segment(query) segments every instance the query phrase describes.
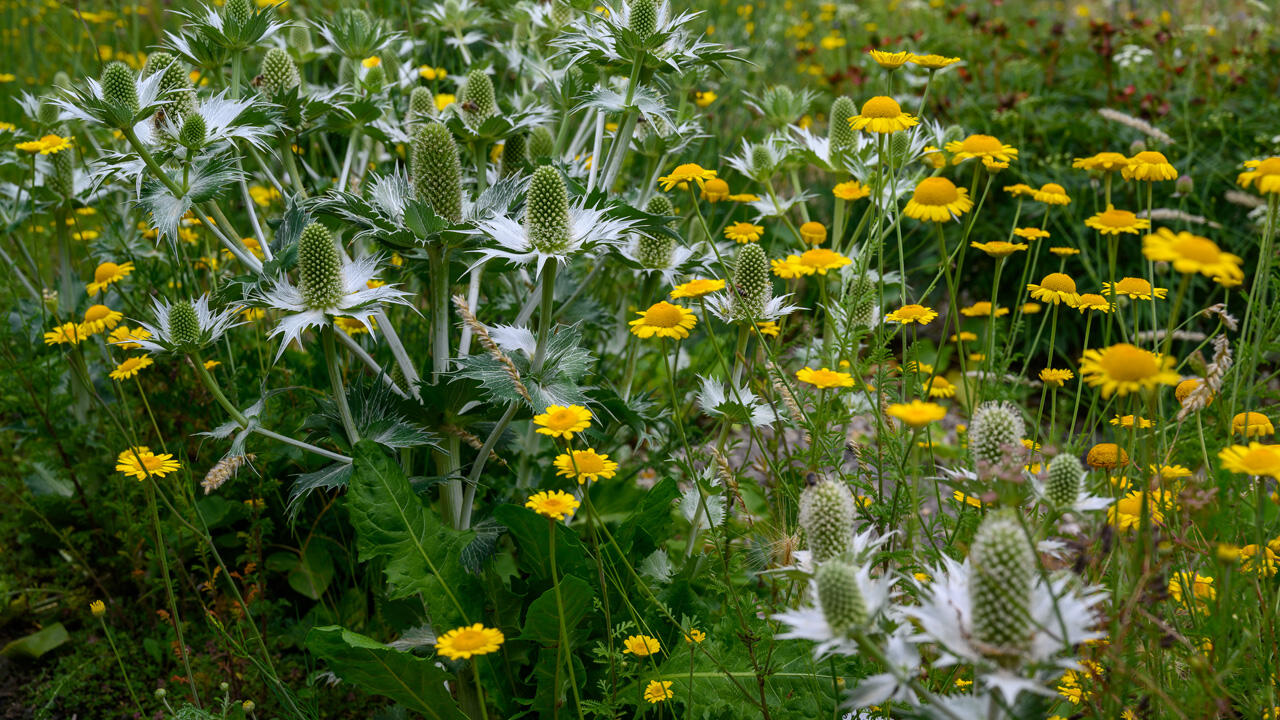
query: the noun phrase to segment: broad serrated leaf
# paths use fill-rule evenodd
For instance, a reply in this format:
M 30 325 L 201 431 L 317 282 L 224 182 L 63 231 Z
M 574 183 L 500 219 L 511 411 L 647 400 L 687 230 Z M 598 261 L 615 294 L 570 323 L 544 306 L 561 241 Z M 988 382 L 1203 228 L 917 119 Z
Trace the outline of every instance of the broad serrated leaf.
M 519 638 L 548 646 L 559 644 L 559 615 L 554 588 L 547 590 L 530 604 Z M 566 632 L 571 645 L 575 633 L 593 609 L 594 592 L 589 584 L 582 579 L 572 575 L 561 578 L 559 585 L 560 597 L 563 607 Z
M 328 490 L 345 486 L 348 482 L 352 472 L 352 463 L 336 462 L 320 470 L 299 475 L 290 488 L 287 512 L 291 519 L 295 517 L 305 497 L 313 491 L 320 489 Z
M 442 720 L 465 720 L 465 715 L 459 710 L 446 685 L 454 677 L 431 661 L 392 648 L 368 637 L 337 626 L 316 627 L 307 634 L 306 643 L 308 649 L 324 661 L 332 672 L 345 681 L 370 693 L 392 699 L 409 709 L 426 717 Z

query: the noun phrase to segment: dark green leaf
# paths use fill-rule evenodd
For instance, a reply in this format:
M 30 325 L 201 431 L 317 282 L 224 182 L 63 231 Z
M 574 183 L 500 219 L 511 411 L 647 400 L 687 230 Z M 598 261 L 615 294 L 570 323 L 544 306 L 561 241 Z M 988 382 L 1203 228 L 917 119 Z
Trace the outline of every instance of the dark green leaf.
M 432 661 L 395 650 L 372 639 L 338 626 L 316 627 L 307 636 L 306 643 L 308 648 L 327 663 L 330 669 L 343 680 L 371 693 L 392 699 L 409 709 L 430 718 L 465 720 L 465 716 L 460 712 L 444 683 L 453 678 Z

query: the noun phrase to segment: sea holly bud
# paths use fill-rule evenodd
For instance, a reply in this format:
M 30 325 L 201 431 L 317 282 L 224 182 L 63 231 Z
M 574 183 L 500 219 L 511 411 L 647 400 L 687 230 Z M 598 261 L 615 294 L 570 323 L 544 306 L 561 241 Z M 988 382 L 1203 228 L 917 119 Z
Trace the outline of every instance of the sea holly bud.
M 416 197 L 419 201 L 430 205 L 436 214 L 455 223 L 461 220 L 462 210 L 461 168 L 458 147 L 450 131 L 443 124 L 432 122 L 416 132 L 411 143 L 411 168 Z
M 818 603 L 832 632 L 843 637 L 865 626 L 868 621 L 868 610 L 858 582 L 858 572 L 852 565 L 841 559 L 834 559 L 820 565 L 815 575 Z
M 168 310 L 168 339 L 173 348 L 178 350 L 198 347 L 201 333 L 199 321 L 195 309 L 189 300 L 180 300 L 173 303 Z
M 465 83 L 458 98 L 459 104 L 467 124 L 473 127 L 479 125 L 496 114 L 497 110 L 495 98 L 495 93 L 492 81 L 485 71 L 477 68 L 468 72 Z
M 670 265 L 676 246 L 676 238 L 670 235 L 660 234 L 651 236 L 643 236 L 638 240 L 637 258 L 644 267 L 652 269 L 667 269 Z M 647 202 L 645 212 L 655 215 L 672 216 L 676 213 L 673 206 L 667 197 L 660 195 L 655 195 Z
M 320 223 L 311 223 L 302 231 L 298 245 L 298 263 L 300 284 L 304 302 L 309 308 L 319 310 L 335 307 L 343 296 L 342 263 L 330 231 Z
M 178 142 L 184 147 L 194 151 L 200 149 L 204 144 L 207 137 L 207 124 L 203 117 L 197 113 L 190 113 L 183 122 L 178 137 Z
M 140 108 L 134 74 L 128 66 L 119 61 L 112 61 L 104 67 L 100 80 L 103 99 L 112 109 L 117 123 L 121 126 L 130 126 Z
M 823 563 L 851 551 L 855 510 L 854 499 L 846 484 L 829 479 L 825 479 L 806 488 L 800 496 L 799 507 L 799 523 L 805 534 L 814 563 Z
M 227 34 L 234 35 L 248 24 L 251 13 L 250 4 L 250 0 L 226 0 L 223 9 L 225 18 L 231 32 Z
M 572 5 L 566 0 L 552 0 L 549 15 L 549 22 L 552 27 L 562 27 L 568 24 L 572 17 Z
M 828 133 L 829 145 L 833 152 L 845 152 L 851 150 L 856 143 L 855 131 L 850 126 L 849 119 L 859 114 L 859 110 L 853 100 L 845 95 L 835 98 L 830 108 Z
M 55 153 L 50 156 L 52 171 L 49 176 L 49 186 L 54 192 L 65 201 L 72 199 L 74 195 L 74 170 L 75 152 L 69 148 L 60 152 Z
M 311 53 L 314 49 L 310 33 L 307 27 L 300 25 L 295 25 L 289 28 L 288 39 L 289 49 L 297 56 L 303 56 Z
M 559 171 L 548 165 L 542 165 L 534 171 L 527 191 L 524 223 L 530 243 L 541 252 L 554 253 L 563 251 L 568 243 L 570 236 L 567 186 Z
M 300 73 L 292 57 L 282 49 L 273 47 L 266 52 L 261 67 L 261 87 L 264 95 L 272 99 L 287 92 L 292 89 L 300 86 L 301 82 Z
M 973 619 L 974 640 L 990 655 L 1016 658 L 1027 646 L 1033 630 L 1030 609 L 1032 588 L 1036 573 L 1036 558 L 1029 541 L 1014 513 L 1008 510 L 989 514 L 979 528 L 970 547 L 969 559 L 972 573 L 969 588 Z
M 764 251 L 757 243 L 749 243 L 742 246 L 739 250 L 733 278 L 737 294 L 737 314 L 740 321 L 748 321 L 761 315 L 772 294 L 772 284 L 769 274 L 769 263 Z
M 912 144 L 911 134 L 899 132 L 891 134 L 889 140 L 889 154 L 895 165 L 901 165 L 906 159 Z
M 1025 427 L 1021 414 L 1016 406 L 1004 401 L 988 401 L 978 406 L 972 416 L 969 428 L 969 437 L 970 451 L 975 463 L 982 462 L 993 464 L 999 463 L 1005 457 L 1006 447 L 1019 445 L 1025 433 Z
M 38 108 L 38 121 L 41 126 L 50 127 L 58 122 L 60 111 L 58 107 L 51 99 L 45 98 L 40 101 Z
M 526 147 L 526 137 L 524 133 L 517 131 L 508 136 L 503 142 L 501 160 L 502 175 L 506 176 L 511 174 L 525 163 L 527 158 Z
M 373 93 L 379 92 L 385 84 L 386 80 L 386 71 L 380 62 L 371 66 L 366 66 L 366 71 L 363 80 L 363 84 L 366 89 Z
M 429 119 L 435 114 L 436 108 L 432 92 L 427 87 L 413 87 L 410 95 L 409 104 L 408 123 L 421 122 Z
M 869 277 L 864 275 L 851 279 L 847 295 L 850 299 L 850 306 L 849 321 L 852 326 L 871 327 L 875 319 L 875 308 L 876 286 Z
M 631 0 L 629 7 L 628 27 L 633 32 L 643 41 L 647 40 L 657 31 L 658 17 L 658 0 Z
M 157 63 L 157 72 L 163 73 L 159 86 L 160 98 L 169 102 L 169 113 L 180 119 L 195 110 L 195 96 L 192 82 L 188 73 L 176 58 L 170 56 L 166 62 L 162 57 L 161 63 Z M 152 57 L 156 55 L 167 55 L 167 53 L 155 53 Z M 144 77 L 148 74 L 144 71 Z
M 527 147 L 529 161 L 536 163 L 549 159 L 553 154 L 555 141 L 549 128 L 542 126 L 537 126 L 530 132 Z
M 750 152 L 750 166 L 754 176 L 762 178 L 766 178 L 773 173 L 775 169 L 773 156 L 770 151 L 768 146 L 763 144 L 757 144 L 752 146 Z
M 1069 507 L 1079 498 L 1084 472 L 1081 462 L 1076 456 L 1068 454 L 1062 454 L 1053 458 L 1048 465 L 1048 477 L 1045 487 L 1045 497 L 1052 504 L 1054 508 L 1061 509 Z

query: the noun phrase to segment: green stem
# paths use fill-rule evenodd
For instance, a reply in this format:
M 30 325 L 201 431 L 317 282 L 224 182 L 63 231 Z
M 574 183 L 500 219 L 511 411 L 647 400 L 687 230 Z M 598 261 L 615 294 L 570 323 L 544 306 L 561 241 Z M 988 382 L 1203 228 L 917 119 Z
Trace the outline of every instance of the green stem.
M 335 330 L 331 324 L 326 324 L 321 330 L 321 338 L 330 382 L 335 399 L 336 408 L 340 417 L 350 443 L 353 446 L 360 440 L 349 405 L 342 376 L 342 370 L 340 366 L 340 359 L 337 353 L 334 336 Z
M 156 499 L 155 479 L 148 473 L 148 481 L 146 485 L 147 502 L 155 534 L 156 548 L 161 565 L 172 622 L 179 649 L 179 653 L 183 663 L 194 705 L 199 708 L 201 704 L 190 663 L 189 654 L 181 627 L 181 622 L 167 559 L 167 551 L 161 526 Z M 137 459 L 138 465 L 145 467 L 139 457 Z
M 542 371 L 553 318 L 553 312 L 555 285 L 558 264 L 554 259 L 544 267 L 542 277 L 541 302 L 537 339 L 534 358 L 532 364 L 532 372 L 536 374 Z
M 564 617 L 564 608 L 559 583 L 555 548 L 556 540 L 556 521 L 548 517 L 549 535 L 549 557 L 554 595 L 556 600 L 559 629 L 560 646 L 557 651 L 557 668 L 561 653 L 568 653 L 567 664 L 569 679 L 579 719 L 583 720 L 582 706 L 573 666 L 573 658 L 568 640 L 568 635 Z M 552 691 L 554 696 L 559 695 L 559 686 Z M 589 484 L 583 490 L 584 494 L 590 491 Z M 572 457 L 572 449 L 569 449 L 570 457 Z M 556 703 L 555 697 L 552 704 Z
M 117 662 L 132 701 L 140 716 L 145 716 L 145 712 L 142 708 L 132 685 L 129 674 L 124 664 L 113 637 L 105 622 L 99 617 L 100 625 L 107 638 Z

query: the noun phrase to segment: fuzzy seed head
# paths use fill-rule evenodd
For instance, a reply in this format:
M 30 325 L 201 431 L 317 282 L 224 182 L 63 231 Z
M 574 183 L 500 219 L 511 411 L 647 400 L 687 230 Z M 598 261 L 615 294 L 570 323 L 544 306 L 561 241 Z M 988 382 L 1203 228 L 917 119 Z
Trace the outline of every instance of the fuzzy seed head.
M 1025 434 L 1025 426 L 1019 410 L 1010 403 L 1002 401 L 988 401 L 980 405 L 973 414 L 969 428 L 971 453 L 975 462 L 998 463 L 1003 459 L 1007 446 L 1019 446 Z
M 889 153 L 895 163 L 900 163 L 904 161 L 911 147 L 911 139 L 908 133 L 900 133 L 891 134 L 889 140 Z
M 311 223 L 301 232 L 298 248 L 298 267 L 302 294 L 307 306 L 313 309 L 328 309 L 336 306 L 343 296 L 342 263 L 330 231 L 320 223 Z
M 504 176 L 512 174 L 526 162 L 527 155 L 526 136 L 523 132 L 515 132 L 504 140 L 501 159 L 501 169 Z
M 414 87 L 410 94 L 408 122 L 422 121 L 430 118 L 437 112 L 432 92 L 427 87 Z
M 530 162 L 536 163 L 550 158 L 554 151 L 554 138 L 550 130 L 544 126 L 537 126 L 529 134 L 527 149 Z
M 189 149 L 197 149 L 203 146 L 207 135 L 207 124 L 203 117 L 196 113 L 192 113 L 186 117 L 181 127 L 178 140 L 180 144 Z
M 1062 454 L 1053 458 L 1048 465 L 1048 477 L 1045 487 L 1045 495 L 1055 508 L 1061 509 L 1071 506 L 1078 496 L 1082 485 L 1084 471 L 1080 461 L 1076 456 L 1069 454 Z
M 749 243 L 742 246 L 739 250 L 734 273 L 734 283 L 737 289 L 737 305 L 741 321 L 760 316 L 772 294 L 772 283 L 770 279 L 768 259 L 763 249 L 756 243 Z
M 104 67 L 100 80 L 104 100 L 118 110 L 122 116 L 127 116 L 131 118 L 137 114 L 140 108 L 135 81 L 134 72 L 121 61 L 112 61 Z
M 876 299 L 876 286 L 867 276 L 859 276 L 851 281 L 848 292 L 851 299 L 849 321 L 852 326 L 871 327 L 875 317 Z
M 669 236 L 642 236 L 638 240 L 637 258 L 644 267 L 651 269 L 667 269 L 670 265 L 675 246 L 675 240 Z
M 971 546 L 969 558 L 971 565 L 970 591 L 975 639 L 992 655 L 1017 657 L 1027 647 L 1033 631 L 1030 609 L 1033 582 L 1036 574 L 1036 557 L 1024 532 L 1012 511 L 1000 511 L 988 516 L 978 530 Z
M 774 161 L 767 146 L 762 144 L 752 146 L 750 154 L 750 168 L 760 174 L 771 174 L 774 169 Z
M 465 119 L 469 125 L 475 126 L 480 124 L 497 113 L 494 87 L 489 75 L 480 69 L 474 69 L 468 72 L 465 84 L 458 99 L 461 108 Z
M 848 151 L 855 145 L 855 134 L 849 123 L 849 118 L 860 114 L 857 106 L 852 99 L 846 96 L 840 96 L 833 101 L 829 115 L 829 136 L 830 148 L 834 151 Z
M 288 45 L 293 52 L 302 55 L 312 52 L 314 48 L 309 30 L 305 26 L 299 25 L 295 25 L 289 28 L 288 39 Z
M 645 210 L 648 213 L 654 215 L 671 216 L 675 216 L 675 210 L 673 205 L 667 197 L 663 195 L 655 195 L 647 202 Z
M 857 570 L 850 564 L 840 559 L 834 559 L 820 565 L 815 575 L 819 605 L 828 624 L 834 633 L 844 635 L 865 626 L 868 621 L 868 612 L 865 601 L 858 583 Z
M 534 172 L 529 185 L 526 198 L 525 225 L 530 240 L 534 247 L 544 252 L 559 252 L 566 247 L 570 239 L 568 201 L 568 192 L 563 178 L 556 169 L 548 165 L 542 165 Z
M 261 66 L 262 88 L 264 93 L 268 98 L 272 98 L 301 85 L 300 73 L 292 58 L 282 49 L 272 47 L 265 55 Z
M 74 197 L 74 172 L 75 152 L 68 150 L 50 155 L 52 171 L 48 179 L 50 188 L 60 197 L 65 200 L 69 200 Z
M 224 7 L 224 16 L 228 24 L 233 31 L 243 28 L 248 24 L 251 12 L 249 0 L 226 0 Z
M 799 523 L 805 534 L 814 563 L 823 563 L 851 551 L 854 526 L 855 508 L 854 498 L 845 483 L 827 479 L 805 489 L 801 495 L 799 503 Z
M 658 15 L 658 0 L 632 0 L 630 4 L 629 29 L 638 35 L 641 40 L 646 40 L 657 31 Z
M 59 109 L 50 99 L 43 99 L 40 103 L 38 109 L 38 121 L 41 125 L 46 127 L 51 126 L 58 121 L 59 113 Z
M 168 324 L 167 330 L 170 342 L 178 348 L 188 348 L 198 346 L 200 337 L 200 327 L 196 312 L 190 301 L 186 300 L 176 301 L 169 309 Z
M 437 215 L 456 223 L 461 220 L 462 210 L 461 168 L 458 147 L 450 131 L 444 125 L 433 121 L 415 134 L 411 146 L 411 167 L 414 174 L 414 184 L 417 200 L 429 205 Z

